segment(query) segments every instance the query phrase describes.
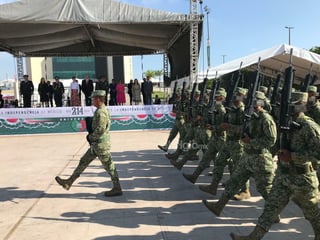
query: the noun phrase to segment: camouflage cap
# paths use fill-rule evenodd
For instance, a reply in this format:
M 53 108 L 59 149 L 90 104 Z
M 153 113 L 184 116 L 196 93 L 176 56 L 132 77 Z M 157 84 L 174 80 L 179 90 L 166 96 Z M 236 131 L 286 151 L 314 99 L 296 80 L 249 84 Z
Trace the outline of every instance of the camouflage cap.
M 97 90 L 93 91 L 93 92 L 91 96 L 92 97 L 105 97 L 106 95 L 106 91 L 104 90 Z
M 291 101 L 294 105 L 295 104 L 302 102 L 306 103 L 308 100 L 308 93 L 306 92 L 292 92 L 291 95 Z
M 317 90 L 317 87 L 312 85 L 308 87 L 307 91 L 310 92 L 315 92 L 316 94 Z
M 191 89 L 187 89 L 187 93 L 191 94 L 192 90 Z
M 181 95 L 181 90 L 182 92 L 181 88 L 178 88 L 176 91 L 177 96 L 178 95 Z
M 225 90 L 222 88 L 223 89 L 218 89 L 216 92 L 215 97 L 220 97 L 221 96 L 226 97 L 227 94 Z
M 237 93 L 244 95 L 246 95 L 247 91 L 247 89 L 239 87 L 237 87 L 236 90 Z
M 200 95 L 200 90 L 196 90 L 195 93 L 195 94 Z
M 264 100 L 266 97 L 264 93 L 265 92 L 260 91 L 256 91 L 256 93 L 255 97 L 258 99 Z
M 259 89 L 260 92 L 264 92 L 264 93 L 268 91 L 268 88 L 265 86 L 260 86 Z

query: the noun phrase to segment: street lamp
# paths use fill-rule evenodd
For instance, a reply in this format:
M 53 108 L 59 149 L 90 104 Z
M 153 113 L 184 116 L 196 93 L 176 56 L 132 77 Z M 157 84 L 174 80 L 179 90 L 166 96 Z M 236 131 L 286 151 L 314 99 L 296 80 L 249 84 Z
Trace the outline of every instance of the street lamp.
M 207 60 L 208 68 L 210 68 L 210 40 L 209 25 L 209 18 L 210 8 L 208 8 L 207 4 L 204 8 L 205 11 L 207 15 Z
M 222 57 L 222 61 L 224 65 L 225 62 L 225 57 L 228 55 L 224 54 L 222 56 L 221 54 Z
M 286 29 L 288 29 L 289 37 L 289 45 L 291 45 L 291 29 L 295 28 L 290 26 L 285 26 Z

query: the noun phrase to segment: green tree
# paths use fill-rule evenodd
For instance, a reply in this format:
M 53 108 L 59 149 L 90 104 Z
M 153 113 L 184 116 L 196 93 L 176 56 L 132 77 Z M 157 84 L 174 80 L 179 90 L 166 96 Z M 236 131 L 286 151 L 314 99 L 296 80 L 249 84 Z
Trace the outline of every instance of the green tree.
M 146 70 L 144 73 L 145 76 L 148 76 L 154 78 L 155 76 L 155 71 L 153 70 Z
M 309 51 L 319 54 L 320 54 L 320 47 L 319 46 L 315 46 L 313 47 L 309 50 Z

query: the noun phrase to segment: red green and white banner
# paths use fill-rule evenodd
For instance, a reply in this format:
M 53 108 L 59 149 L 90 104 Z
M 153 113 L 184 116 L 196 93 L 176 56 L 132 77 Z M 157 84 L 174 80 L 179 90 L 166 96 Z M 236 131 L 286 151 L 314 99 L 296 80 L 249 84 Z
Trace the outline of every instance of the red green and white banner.
M 81 132 L 86 131 L 85 117 L 92 116 L 95 110 L 95 107 L 60 107 L 58 108 L 4 108 L 0 109 L 0 135 L 28 134 L 47 133 L 60 133 Z M 155 129 L 166 129 L 171 128 L 174 122 L 175 115 L 172 111 L 172 105 L 138 105 L 136 106 L 108 106 L 112 118 L 111 125 L 111 130 L 132 130 Z

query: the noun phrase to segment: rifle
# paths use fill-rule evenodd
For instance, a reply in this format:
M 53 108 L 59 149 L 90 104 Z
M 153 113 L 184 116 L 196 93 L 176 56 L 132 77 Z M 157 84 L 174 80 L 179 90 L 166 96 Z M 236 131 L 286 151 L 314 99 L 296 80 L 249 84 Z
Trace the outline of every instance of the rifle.
M 182 111 L 184 111 L 185 101 L 186 96 L 185 92 L 186 82 L 184 81 L 182 86 L 181 97 L 181 101 Z
M 281 96 L 280 109 L 279 129 L 280 133 L 280 139 L 279 141 L 280 145 L 280 149 L 289 149 L 288 134 L 287 134 L 290 129 L 291 117 L 292 107 L 290 107 L 291 94 L 294 75 L 295 70 L 292 65 L 292 54 L 293 50 L 291 47 L 290 54 L 290 60 L 289 65 L 290 66 L 285 69 L 285 75 L 284 84 Z
M 254 81 L 255 82 L 251 82 L 248 94 L 246 100 L 244 114 L 244 119 L 242 133 L 243 138 L 245 134 L 249 136 L 249 122 L 253 113 L 254 109 L 254 102 L 257 89 L 259 85 L 260 79 L 260 63 L 261 57 L 259 57 L 256 73 L 256 77 Z
M 281 81 L 282 75 L 280 71 L 277 75 L 277 77 L 275 81 L 275 83 L 271 97 L 270 102 L 271 108 L 272 106 L 271 112 L 272 116 L 276 118 L 278 121 L 279 116 L 275 116 L 277 115 L 275 109 L 275 108 L 277 104 L 277 100 L 279 93 L 279 89 Z
M 307 92 L 309 86 L 312 85 L 313 79 L 311 74 L 312 72 L 312 63 L 311 63 L 309 71 L 310 72 L 306 75 L 304 83 L 303 83 L 301 88 L 300 91 L 303 92 Z
M 241 69 L 243 61 L 242 63 L 241 61 L 240 66 L 238 72 L 236 75 L 236 77 L 233 73 L 231 80 L 231 83 L 228 89 L 225 104 L 225 106 L 227 110 L 230 108 L 231 102 L 233 98 L 235 92 L 241 78 Z
M 173 104 L 175 104 L 177 95 L 176 90 L 177 92 L 177 82 L 178 84 L 177 80 L 174 85 L 174 88 L 173 92 L 172 99 Z
M 189 107 L 189 119 L 191 120 L 193 116 L 192 115 L 192 110 L 195 93 L 197 85 L 196 81 L 195 83 L 194 81 L 193 86 L 190 98 Z
M 205 92 L 208 80 L 208 78 L 204 78 L 202 88 L 200 93 L 200 97 L 199 104 L 202 108 L 203 104 L 204 106 Z
M 209 111 L 208 118 L 207 122 L 212 125 L 213 124 L 212 122 L 212 118 L 213 120 L 215 112 L 214 110 L 215 106 L 214 101 L 215 103 L 215 99 L 216 93 L 220 86 L 220 79 L 218 79 L 212 83 L 212 88 L 211 90 L 209 104 L 208 103 Z M 213 115 L 211 118 L 210 115 L 213 114 Z

